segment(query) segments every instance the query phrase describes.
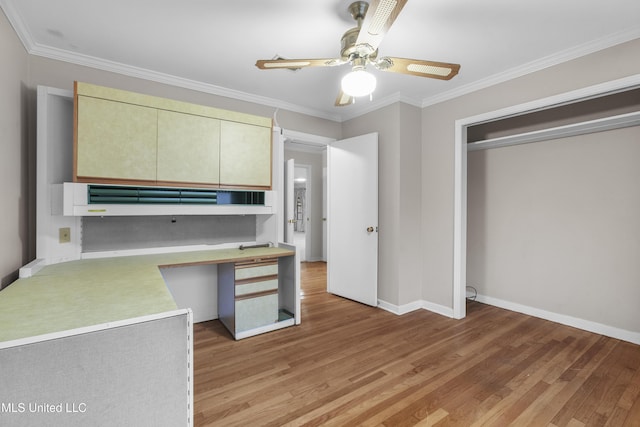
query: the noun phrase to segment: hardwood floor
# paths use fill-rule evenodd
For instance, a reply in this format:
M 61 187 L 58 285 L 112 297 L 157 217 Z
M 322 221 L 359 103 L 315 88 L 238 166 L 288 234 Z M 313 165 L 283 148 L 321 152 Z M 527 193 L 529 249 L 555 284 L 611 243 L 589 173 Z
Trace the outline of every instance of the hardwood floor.
M 454 320 L 423 310 L 400 316 L 327 294 L 324 263 L 302 263 L 302 324 L 236 342 L 217 320 L 194 325 L 195 419 L 196 426 L 475 426 L 640 426 L 640 346 L 474 302 L 468 302 L 466 319 Z

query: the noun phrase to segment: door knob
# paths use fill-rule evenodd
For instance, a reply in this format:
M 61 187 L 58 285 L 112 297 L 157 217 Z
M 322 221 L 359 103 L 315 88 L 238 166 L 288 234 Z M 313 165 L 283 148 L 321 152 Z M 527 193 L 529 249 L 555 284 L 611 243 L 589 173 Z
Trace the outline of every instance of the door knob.
M 370 227 L 372 226 L 368 227 L 367 227 L 366 231 L 369 233 L 372 233 L 374 231 L 374 227 Z

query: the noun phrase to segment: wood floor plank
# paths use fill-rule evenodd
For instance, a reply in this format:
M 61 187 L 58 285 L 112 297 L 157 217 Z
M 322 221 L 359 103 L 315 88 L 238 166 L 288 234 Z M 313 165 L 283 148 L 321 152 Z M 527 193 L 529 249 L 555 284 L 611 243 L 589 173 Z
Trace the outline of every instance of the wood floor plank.
M 573 420 L 580 421 L 576 416 L 581 407 L 589 402 L 591 394 L 600 384 L 600 379 L 599 375 L 593 375 L 596 370 L 606 368 L 602 366 L 602 362 L 615 346 L 621 344 L 619 341 L 605 337 L 599 337 L 595 343 L 586 349 L 582 355 L 578 357 L 574 363 L 559 377 L 559 381 L 564 381 L 576 378 L 582 378 L 584 380 L 581 386 L 565 403 L 561 410 L 557 413 L 552 422 L 558 425 L 565 425 Z
M 634 403 L 637 402 L 640 397 L 640 362 L 631 366 L 635 366 L 635 372 L 633 376 L 620 398 L 616 405 L 628 411 Z
M 617 356 L 616 360 L 612 359 L 605 362 L 611 366 L 609 371 L 598 388 L 599 394 L 594 396 L 594 406 L 592 415 L 589 418 L 587 424 L 594 425 L 600 420 L 603 420 L 602 426 L 611 417 L 617 405 L 640 365 L 640 357 L 632 346 L 623 344 L 617 347 L 611 354 Z
M 420 427 L 430 427 L 434 426 L 439 422 L 444 419 L 449 415 L 446 411 L 440 408 L 433 413 L 426 416 L 422 421 L 418 422 L 415 426 Z
M 640 346 L 601 336 L 521 314 L 474 302 L 468 302 L 466 319 L 456 320 L 421 310 L 400 316 L 326 293 L 326 267 L 324 263 L 302 263 L 302 324 L 235 342 L 218 320 L 194 325 L 194 422 L 195 426 L 441 426 L 580 426 L 589 425 L 640 426 Z
M 624 424 L 626 426 L 632 426 L 636 427 L 640 425 L 640 398 L 634 402 L 634 403 L 628 412 L 627 417 Z

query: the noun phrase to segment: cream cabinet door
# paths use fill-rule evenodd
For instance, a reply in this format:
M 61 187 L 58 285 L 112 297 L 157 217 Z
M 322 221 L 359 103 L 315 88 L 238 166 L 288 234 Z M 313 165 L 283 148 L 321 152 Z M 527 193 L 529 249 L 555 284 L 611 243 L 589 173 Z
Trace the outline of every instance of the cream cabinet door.
M 76 175 L 81 181 L 82 177 L 128 180 L 156 181 L 157 109 L 83 96 L 78 96 L 77 113 L 77 142 Z
M 159 110 L 158 115 L 158 141 L 157 178 L 158 182 L 176 182 L 194 184 L 219 184 L 220 124 L 220 120 L 206 117 L 169 111 Z
M 271 128 L 228 121 L 221 121 L 220 158 L 220 180 L 221 186 L 238 186 L 271 187 L 271 164 L 272 160 L 271 137 Z

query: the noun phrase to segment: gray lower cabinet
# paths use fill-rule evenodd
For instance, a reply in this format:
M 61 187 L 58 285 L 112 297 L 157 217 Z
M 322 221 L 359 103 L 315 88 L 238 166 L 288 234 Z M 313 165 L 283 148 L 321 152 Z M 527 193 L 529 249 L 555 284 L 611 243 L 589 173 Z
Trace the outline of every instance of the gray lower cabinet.
M 268 257 L 239 262 L 225 263 L 218 265 L 218 318 L 237 340 L 238 339 L 253 335 L 277 328 L 270 328 L 285 320 L 293 320 L 282 314 L 279 308 L 279 261 L 277 257 Z

